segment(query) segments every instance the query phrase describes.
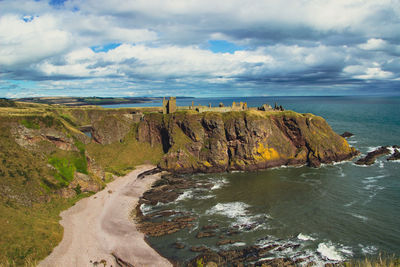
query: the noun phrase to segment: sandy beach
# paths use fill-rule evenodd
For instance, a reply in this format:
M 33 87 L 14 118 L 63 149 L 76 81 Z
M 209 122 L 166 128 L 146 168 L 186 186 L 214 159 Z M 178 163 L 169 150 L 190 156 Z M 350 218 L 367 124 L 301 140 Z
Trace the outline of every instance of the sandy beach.
M 116 262 L 114 255 L 132 266 L 173 266 L 170 262 L 161 256 L 144 241 L 144 235 L 138 231 L 133 220 L 131 219 L 130 214 L 135 207 L 140 196 L 159 178 L 161 174 L 150 175 L 138 180 L 137 175 L 155 167 L 150 165 L 142 165 L 132 172 L 109 183 L 105 189 L 88 198 L 82 199 L 69 209 L 61 213 L 62 219 L 60 223 L 64 228 L 64 236 L 61 242 L 46 259 L 38 265 L 43 267 L 94 266 L 95 262 L 108 266 L 119 266 Z

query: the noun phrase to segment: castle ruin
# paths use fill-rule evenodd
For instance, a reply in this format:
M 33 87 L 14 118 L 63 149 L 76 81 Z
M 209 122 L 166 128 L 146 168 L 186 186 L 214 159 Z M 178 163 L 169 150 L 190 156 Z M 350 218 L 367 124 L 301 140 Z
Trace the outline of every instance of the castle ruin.
M 176 104 L 176 97 L 170 97 L 168 101 L 164 96 L 162 104 L 162 114 L 170 114 L 175 112 L 178 110 L 191 110 L 196 111 L 200 113 L 205 112 L 219 112 L 242 111 L 252 110 L 267 111 L 273 111 L 271 110 L 279 111 L 283 111 L 282 105 L 278 107 L 276 103 L 274 108 L 267 104 L 264 104 L 259 107 L 248 107 L 247 102 L 232 102 L 232 106 L 226 106 L 220 102 L 218 106 L 212 107 L 212 105 L 210 102 L 207 106 L 199 105 L 201 104 L 195 105 L 193 100 L 191 106 L 182 106 L 178 107 Z
M 165 96 L 163 99 L 163 103 L 162 107 L 163 111 L 163 114 L 169 114 L 173 113 L 177 110 L 176 101 L 176 97 L 170 97 L 169 100 L 166 100 Z
M 203 106 L 199 104 L 198 106 L 195 106 L 193 101 L 191 106 L 189 106 L 189 110 L 193 110 L 199 112 L 199 113 L 206 112 L 221 112 L 240 111 L 245 111 L 251 109 L 247 107 L 247 102 L 240 102 L 238 103 L 234 102 L 233 101 L 232 106 L 226 106 L 222 103 L 215 107 L 212 107 L 211 103 L 208 104 L 208 106 Z

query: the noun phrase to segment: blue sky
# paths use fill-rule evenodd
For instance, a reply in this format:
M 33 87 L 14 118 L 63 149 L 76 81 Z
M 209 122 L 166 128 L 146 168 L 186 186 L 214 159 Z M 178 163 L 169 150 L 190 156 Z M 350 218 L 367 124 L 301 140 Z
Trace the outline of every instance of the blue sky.
M 169 95 L 192 96 L 257 96 L 280 95 L 400 95 L 400 2 L 396 0 L 368 0 L 362 1 L 334 0 L 306 1 L 284 0 L 279 1 L 257 0 L 193 0 L 139 0 L 135 1 L 117 0 L 1 0 L 0 8 L 0 97 L 61 96 L 156 96 Z

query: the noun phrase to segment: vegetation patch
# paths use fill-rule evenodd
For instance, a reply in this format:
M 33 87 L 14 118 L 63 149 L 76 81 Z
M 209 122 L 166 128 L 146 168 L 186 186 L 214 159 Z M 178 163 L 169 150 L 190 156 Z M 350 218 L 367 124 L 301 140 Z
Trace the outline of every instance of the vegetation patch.
M 120 176 L 125 175 L 135 168 L 133 167 L 145 163 L 157 164 L 159 163 L 164 153 L 161 144 L 153 147 L 148 143 L 137 142 L 135 133 L 136 129 L 132 129 L 121 142 L 116 142 L 111 144 L 105 145 L 94 143 L 87 145 L 87 149 L 89 153 L 95 160 L 99 164 L 108 172 Z
M 32 118 L 26 118 L 28 119 L 23 119 L 21 122 L 21 124 L 27 128 L 32 129 L 40 129 L 40 125 Z
M 53 157 L 49 159 L 49 163 L 53 166 L 54 166 L 57 171 L 58 172 L 54 175 L 55 179 L 59 181 L 62 186 L 68 186 L 68 185 L 73 179 L 76 168 L 68 159 L 62 158 Z
M 0 98 L 0 107 L 16 107 L 16 103 L 14 101 L 7 99 L 3 98 Z
M 81 194 L 74 198 L 70 199 L 57 198 L 47 203 L 36 203 L 30 207 L 26 207 L 20 206 L 16 203 L 8 202 L 9 203 L 0 202 L 0 237 L 0 266 L 35 266 L 38 261 L 44 258 L 51 253 L 52 249 L 62 240 L 63 234 L 63 227 L 57 222 L 61 219 L 59 215 L 61 211 L 71 207 L 77 201 L 91 194 Z

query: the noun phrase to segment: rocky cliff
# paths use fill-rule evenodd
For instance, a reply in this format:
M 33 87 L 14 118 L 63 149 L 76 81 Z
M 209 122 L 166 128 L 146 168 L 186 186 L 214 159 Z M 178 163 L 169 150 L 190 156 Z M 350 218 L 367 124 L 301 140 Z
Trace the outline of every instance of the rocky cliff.
M 125 175 L 137 165 L 145 163 L 159 164 L 162 168 L 174 172 L 215 172 L 231 170 L 249 170 L 283 165 L 306 164 L 312 166 L 350 158 L 357 153 L 344 139 L 333 132 L 329 126 L 322 118 L 309 114 L 299 114 L 291 111 L 279 112 L 261 112 L 256 111 L 215 113 L 177 112 L 173 114 L 162 115 L 159 108 L 146 108 L 106 109 L 94 107 L 78 108 L 0 101 L 0 214 L 0 236 L 5 237 L 6 242 L 0 242 L 0 264 L 17 259 L 16 265 L 23 266 L 26 259 L 40 259 L 49 254 L 52 249 L 62 238 L 62 227 L 58 224 L 60 211 L 67 208 L 79 199 L 102 188 L 104 184 L 118 175 Z
M 329 163 L 349 159 L 357 155 L 357 151 L 348 145 L 346 140 L 334 132 L 323 118 L 309 114 L 301 114 L 291 111 L 277 112 L 245 111 L 247 112 L 203 113 L 180 112 L 163 116 L 155 113 L 144 116 L 138 127 L 137 139 L 141 142 L 148 142 L 153 146 L 162 144 L 165 154 L 160 163 L 160 167 L 168 171 L 184 173 L 193 172 L 215 172 L 235 170 L 250 170 L 261 169 L 285 165 L 296 165 L 305 164 L 315 167 L 323 163 Z

